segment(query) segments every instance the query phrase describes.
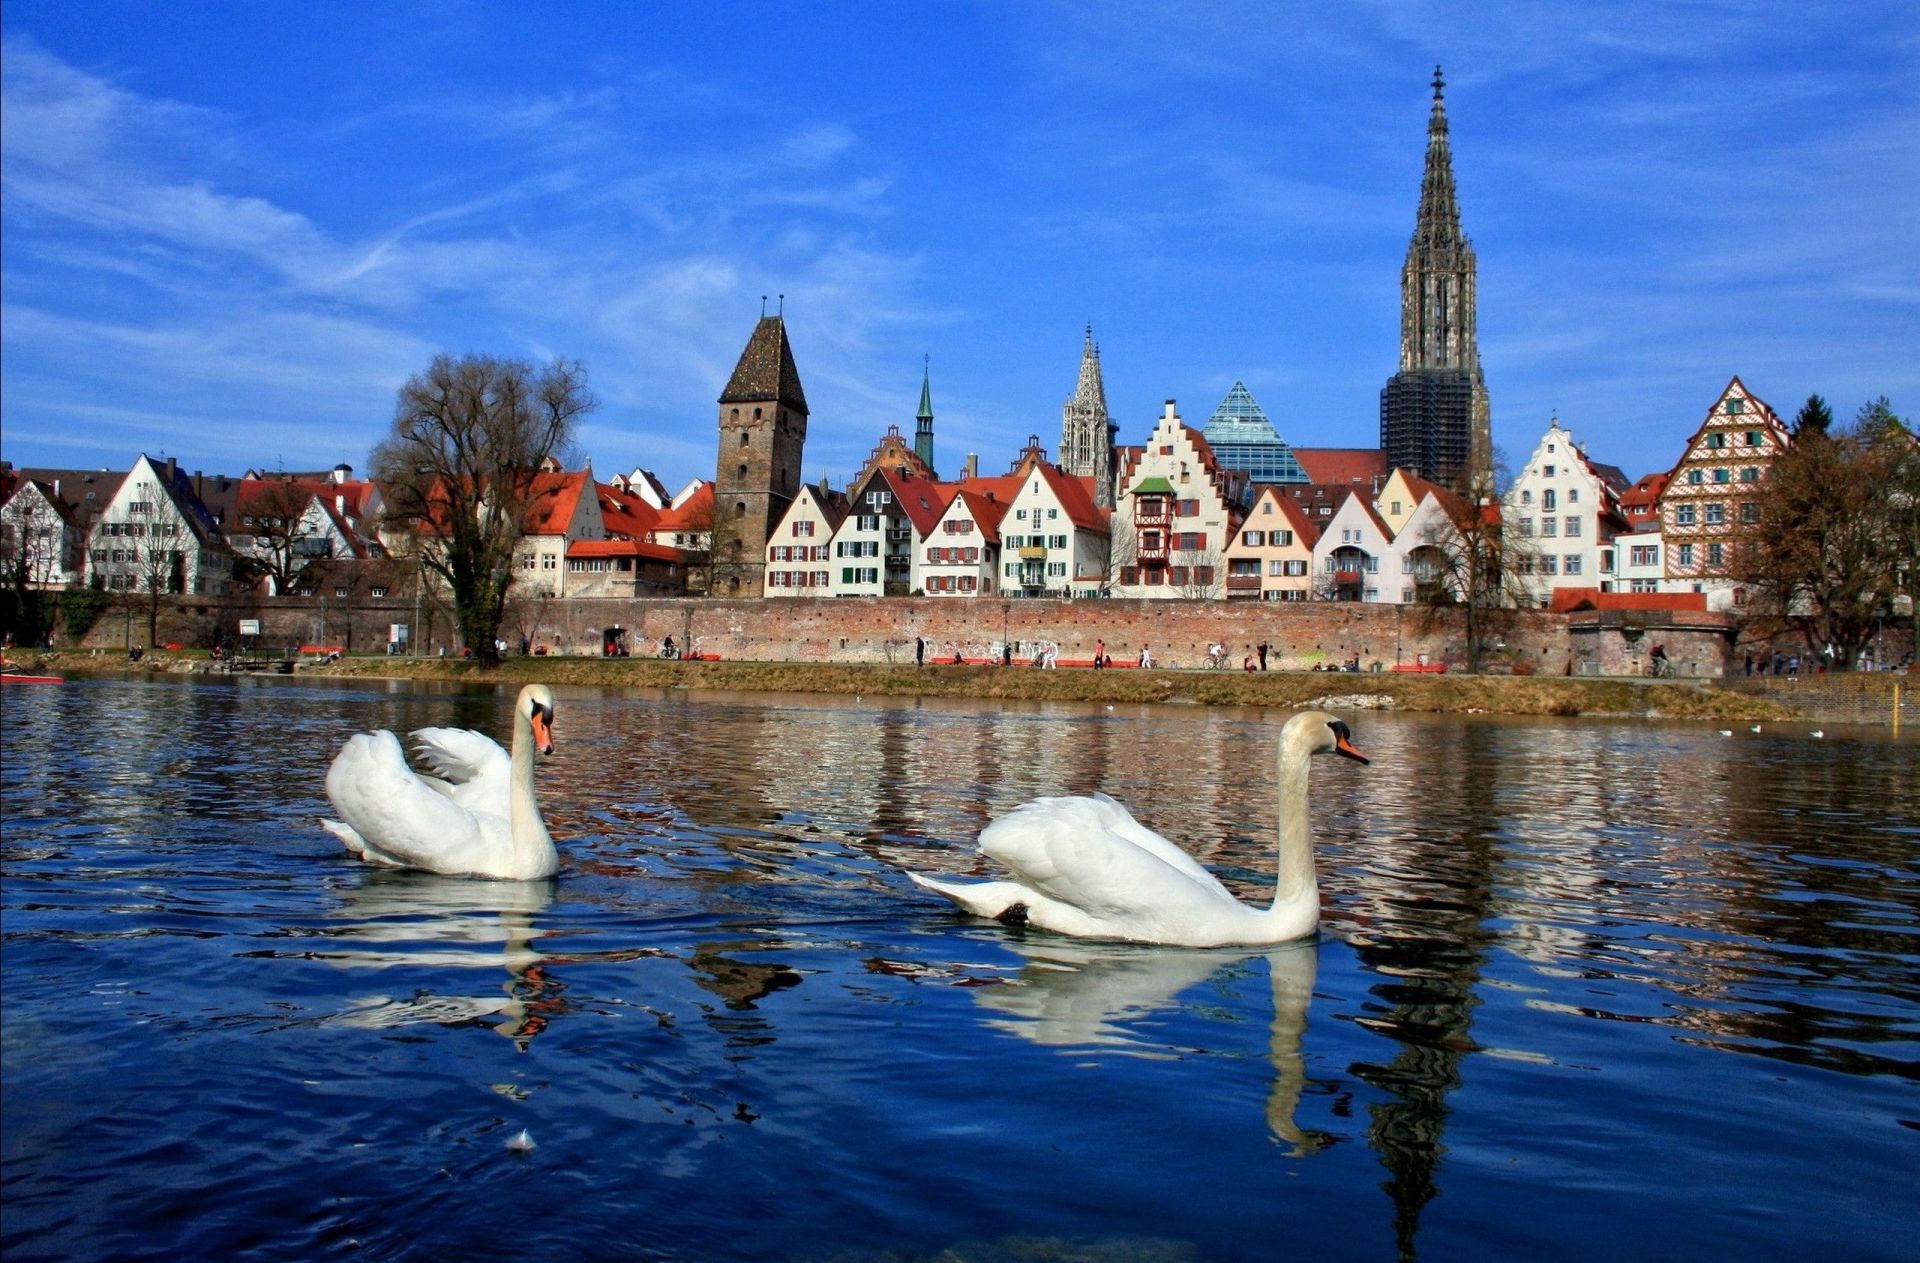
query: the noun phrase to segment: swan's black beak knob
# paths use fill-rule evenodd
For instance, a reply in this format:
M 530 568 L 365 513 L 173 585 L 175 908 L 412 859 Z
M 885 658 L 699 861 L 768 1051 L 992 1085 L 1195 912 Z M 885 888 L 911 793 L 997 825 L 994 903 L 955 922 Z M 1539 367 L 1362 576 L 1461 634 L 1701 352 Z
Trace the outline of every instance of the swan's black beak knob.
M 1344 722 L 1334 721 L 1329 725 L 1335 736 L 1335 753 L 1357 761 L 1366 766 L 1371 761 L 1359 751 L 1352 743 L 1350 730 Z

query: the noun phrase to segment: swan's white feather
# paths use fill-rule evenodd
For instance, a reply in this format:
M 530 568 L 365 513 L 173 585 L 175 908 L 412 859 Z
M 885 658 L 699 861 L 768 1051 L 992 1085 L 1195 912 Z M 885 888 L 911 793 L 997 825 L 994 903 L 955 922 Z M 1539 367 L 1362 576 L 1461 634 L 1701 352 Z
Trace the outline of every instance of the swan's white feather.
M 1195 917 L 1246 911 L 1215 878 L 1176 845 L 1142 827 L 1117 801 L 1101 798 L 1046 798 L 1025 804 L 990 825 L 980 836 L 980 852 L 1003 865 L 1022 883 L 1038 893 L 1072 905 L 1095 921 L 1167 928 L 1184 924 Z
M 1263 910 L 1244 905 L 1186 851 L 1140 824 L 1121 804 L 1105 795 L 1043 798 L 1020 806 L 989 825 L 980 835 L 978 852 L 1009 870 L 1010 880 L 971 880 L 912 873 L 911 879 L 971 913 L 1075 936 L 1194 946 L 1274 943 L 1312 935 L 1320 917 L 1304 797 L 1283 793 L 1281 808 L 1281 865 L 1275 903 Z M 1280 734 L 1282 779 L 1303 788 L 1308 757 L 1337 749 L 1359 757 L 1347 742 L 1345 726 L 1323 712 L 1309 711 L 1293 717 Z
M 532 781 L 533 740 L 528 716 L 535 701 L 551 713 L 551 696 L 543 685 L 524 688 L 515 709 L 515 750 L 525 754 L 520 764 L 484 734 L 449 728 L 422 729 L 414 734 L 427 775 L 409 768 L 399 740 L 389 731 L 358 734 L 347 741 L 328 769 L 325 791 L 341 820 L 321 822 L 349 851 L 369 861 L 445 874 L 526 880 L 551 876 L 558 870 L 558 857 L 535 800 Z M 522 837 L 515 837 L 514 821 L 523 823 Z
M 491 858 L 511 848 L 506 816 L 469 809 L 435 791 L 412 772 L 394 733 L 382 731 L 352 736 L 330 767 L 326 783 L 328 796 L 345 823 L 362 839 L 363 847 L 404 866 L 455 874 L 489 872 Z
M 441 781 L 433 786 L 461 805 L 502 815 L 507 814 L 510 794 L 510 756 L 496 741 L 476 731 L 446 727 L 419 728 L 412 733 L 417 760 Z

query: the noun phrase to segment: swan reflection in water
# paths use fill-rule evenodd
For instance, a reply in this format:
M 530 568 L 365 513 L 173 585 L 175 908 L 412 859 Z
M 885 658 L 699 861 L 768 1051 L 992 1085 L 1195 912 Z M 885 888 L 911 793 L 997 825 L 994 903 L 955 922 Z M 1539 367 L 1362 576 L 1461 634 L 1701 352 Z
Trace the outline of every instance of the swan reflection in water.
M 564 985 L 548 970 L 548 957 L 535 948 L 535 919 L 555 897 L 553 881 L 484 881 L 405 871 L 367 870 L 352 884 L 338 887 L 339 906 L 331 913 L 339 921 L 318 931 L 335 947 L 314 954 L 344 968 L 405 969 L 404 978 L 444 978 L 448 969 L 504 970 L 505 977 L 495 992 L 472 995 L 434 994 L 422 987 L 405 996 L 375 995 L 360 998 L 334 1021 L 361 1028 L 385 1028 L 427 1023 L 446 1025 L 485 1025 L 524 1048 L 564 1006 Z
M 979 1006 L 1001 1017 L 988 1023 L 1044 1046 L 1068 1048 L 1121 1048 L 1152 1056 L 1128 1024 L 1154 1012 L 1176 1007 L 1181 994 L 1227 968 L 1264 958 L 1269 972 L 1273 1010 L 1268 1052 L 1275 1076 L 1265 1108 L 1268 1130 L 1300 1156 L 1320 1148 L 1324 1138 L 1299 1128 L 1293 1119 L 1307 1080 L 1302 1045 L 1317 969 L 1317 942 L 1308 940 L 1258 952 L 1168 948 L 1070 939 L 1010 936 L 1000 941 L 1026 959 L 1008 985 L 976 988 L 972 993 Z

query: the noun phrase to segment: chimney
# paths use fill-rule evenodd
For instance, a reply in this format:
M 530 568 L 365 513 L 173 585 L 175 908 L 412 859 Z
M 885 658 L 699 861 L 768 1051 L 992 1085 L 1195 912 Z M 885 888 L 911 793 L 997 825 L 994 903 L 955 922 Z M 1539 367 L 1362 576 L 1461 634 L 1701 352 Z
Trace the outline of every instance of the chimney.
M 166 459 L 165 470 L 165 476 L 169 487 L 173 486 L 177 471 L 177 458 L 170 456 Z

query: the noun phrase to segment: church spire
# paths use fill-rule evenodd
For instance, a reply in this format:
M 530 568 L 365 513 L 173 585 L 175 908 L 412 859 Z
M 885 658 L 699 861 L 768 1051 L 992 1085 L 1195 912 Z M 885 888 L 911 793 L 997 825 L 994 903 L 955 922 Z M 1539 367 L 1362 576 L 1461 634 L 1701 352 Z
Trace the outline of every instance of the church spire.
M 1488 401 L 1477 348 L 1477 263 L 1472 244 L 1463 231 L 1452 166 L 1442 70 L 1435 65 L 1426 150 L 1416 221 L 1403 267 L 1399 372 L 1389 384 L 1390 400 L 1383 395 L 1382 444 L 1392 463 L 1418 470 L 1424 476 L 1459 486 L 1490 469 L 1491 451 Z
M 1112 430 L 1103 383 L 1099 350 L 1088 323 L 1076 387 L 1073 394 L 1064 404 L 1059 459 L 1061 469 L 1069 475 L 1094 477 L 1095 503 L 1102 507 L 1111 507 Z
M 1413 246 L 1436 250 L 1471 249 L 1462 234 L 1451 160 L 1447 121 L 1443 96 L 1445 83 L 1440 67 L 1436 64 L 1433 82 L 1433 102 L 1429 118 L 1427 150 Z
M 934 469 L 933 455 L 933 422 L 934 418 L 930 390 L 930 354 L 923 360 L 923 382 L 919 406 L 916 416 L 915 453 L 930 473 Z

